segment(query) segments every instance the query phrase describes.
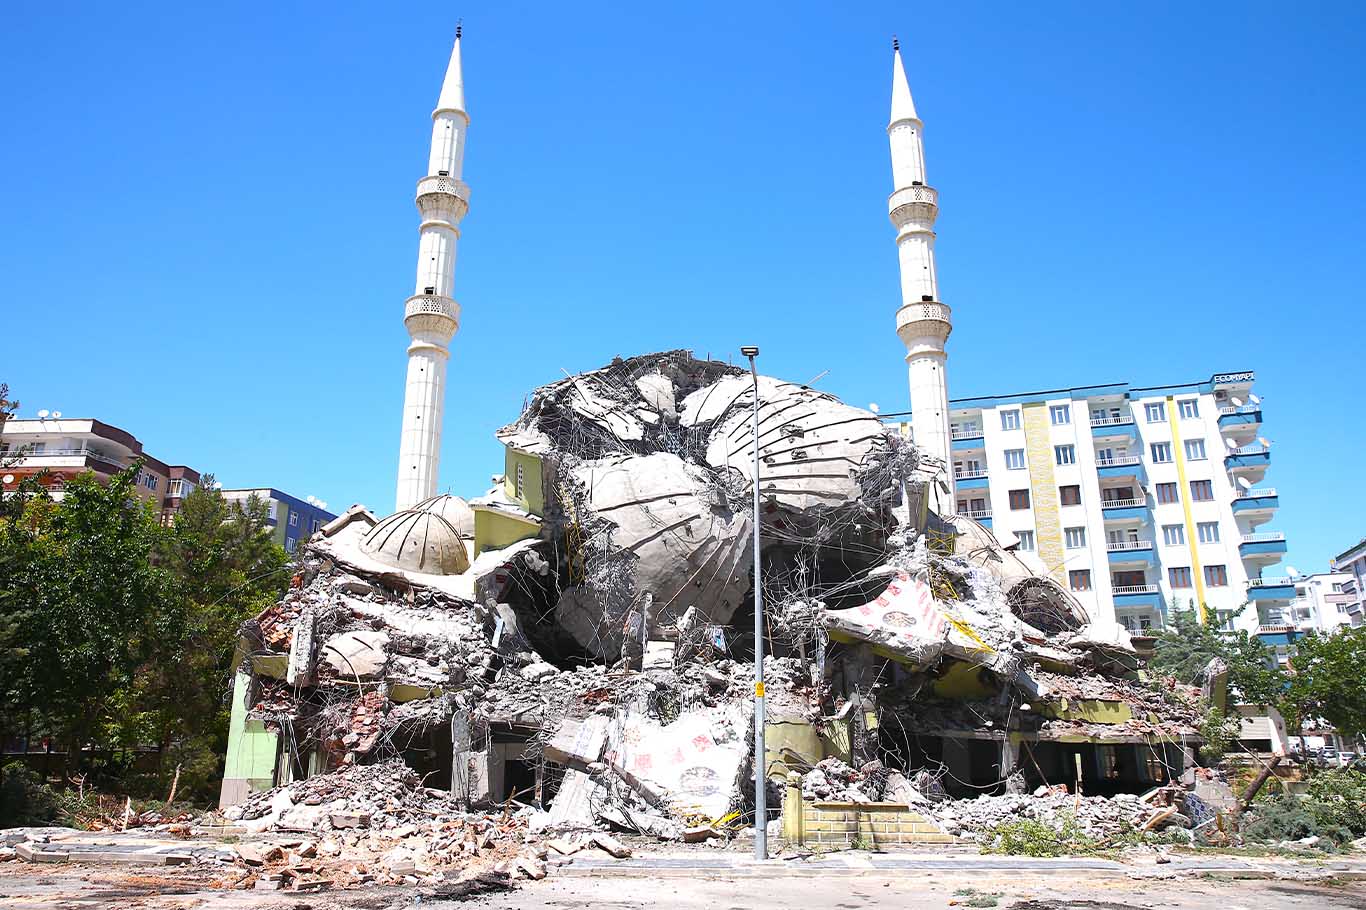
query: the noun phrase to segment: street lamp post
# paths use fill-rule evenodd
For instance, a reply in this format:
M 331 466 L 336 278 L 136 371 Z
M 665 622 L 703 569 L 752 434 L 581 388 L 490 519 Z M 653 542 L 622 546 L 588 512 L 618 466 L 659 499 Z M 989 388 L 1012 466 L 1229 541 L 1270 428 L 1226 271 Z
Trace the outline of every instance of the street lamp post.
M 743 346 L 740 351 L 749 361 L 753 384 L 752 434 L 754 449 L 753 512 L 754 630 L 754 749 L 755 809 L 755 859 L 767 860 L 766 832 L 767 828 L 766 793 L 764 678 L 764 624 L 760 545 L 761 509 L 760 482 L 759 411 L 760 405 L 758 380 L 755 359 L 759 352 L 758 346 Z

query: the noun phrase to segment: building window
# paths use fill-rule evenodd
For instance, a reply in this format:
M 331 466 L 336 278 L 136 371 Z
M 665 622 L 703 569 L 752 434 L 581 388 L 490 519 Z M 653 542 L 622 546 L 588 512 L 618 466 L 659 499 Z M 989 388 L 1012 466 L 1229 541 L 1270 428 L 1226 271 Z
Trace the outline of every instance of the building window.
M 1022 510 L 1030 508 L 1030 492 L 1028 489 L 1008 490 L 1008 496 L 1009 508 L 1012 510 Z
M 1151 455 L 1153 463 L 1170 463 L 1172 460 L 1172 451 L 1170 442 L 1155 442 L 1150 444 Z
M 297 545 L 295 538 L 286 537 L 285 542 L 285 548 L 288 553 L 294 553 Z
M 1234 611 L 1220 610 L 1215 612 L 1215 620 L 1219 631 L 1234 631 Z
M 1081 502 L 1080 485 L 1064 485 L 1059 487 L 1060 504 L 1065 506 L 1072 505 L 1079 505 Z
M 1070 405 L 1054 405 L 1049 408 L 1051 424 L 1056 425 L 1065 425 L 1070 423 Z
M 1215 587 L 1227 586 L 1228 582 L 1226 568 L 1224 565 L 1209 565 L 1204 567 L 1204 572 L 1205 582 L 1208 586 Z
M 1065 548 L 1070 549 L 1078 549 L 1086 546 L 1086 531 L 1085 527 L 1072 527 L 1064 529 L 1064 538 Z
M 1058 465 L 1070 465 L 1076 463 L 1075 449 L 1074 445 L 1069 444 L 1067 445 L 1059 445 L 1054 447 L 1055 453 L 1055 460 Z
M 312 519 L 310 526 L 310 532 L 316 532 L 319 528 L 321 524 L 321 519 Z
M 1036 547 L 1035 534 L 1034 530 L 1023 530 L 1015 532 L 1019 542 L 1018 549 L 1024 551 L 1034 551 Z
M 1016 430 L 1020 428 L 1021 422 L 1021 414 L 1019 409 L 1009 409 L 1000 412 L 1002 430 Z
M 1199 543 L 1218 543 L 1220 539 L 1218 522 L 1201 522 L 1197 524 L 1197 535 Z
M 1146 422 L 1152 423 L 1159 422 L 1165 420 L 1165 407 L 1163 402 L 1154 402 L 1144 404 Z
M 524 465 L 520 462 L 516 465 L 515 476 L 515 498 L 520 500 L 525 499 L 525 480 Z
M 168 486 L 168 495 L 173 498 L 183 498 L 184 493 L 183 488 L 183 481 L 180 479 L 172 479 Z
M 1194 501 L 1209 501 L 1213 500 L 1212 484 L 1211 480 L 1195 480 L 1190 482 L 1191 496 Z
M 1022 470 L 1026 468 L 1025 453 L 1023 449 L 1010 449 L 1004 451 L 1005 462 L 1008 469 L 1015 470 Z
M 1172 588 L 1191 588 L 1192 580 L 1190 567 L 1169 567 L 1168 571 L 1169 583 Z
M 1178 488 L 1175 482 L 1161 483 L 1156 484 L 1156 498 L 1158 503 L 1163 504 L 1171 504 L 1179 501 Z
M 1070 589 L 1074 591 L 1087 591 L 1091 590 L 1091 574 L 1090 570 L 1084 569 L 1082 570 L 1070 570 L 1068 574 Z
M 1198 418 L 1198 403 L 1197 399 L 1185 399 L 1177 402 L 1179 417 L 1182 419 L 1191 419 Z
M 298 513 L 291 511 L 289 517 L 288 523 L 290 527 L 297 527 L 298 521 Z
M 1202 439 L 1194 439 L 1192 440 L 1186 440 L 1184 444 L 1186 457 L 1188 460 L 1195 461 L 1205 460 L 1207 456 L 1206 454 L 1205 441 Z
M 1179 524 L 1162 525 L 1163 541 L 1165 546 L 1177 546 L 1185 543 L 1183 526 Z

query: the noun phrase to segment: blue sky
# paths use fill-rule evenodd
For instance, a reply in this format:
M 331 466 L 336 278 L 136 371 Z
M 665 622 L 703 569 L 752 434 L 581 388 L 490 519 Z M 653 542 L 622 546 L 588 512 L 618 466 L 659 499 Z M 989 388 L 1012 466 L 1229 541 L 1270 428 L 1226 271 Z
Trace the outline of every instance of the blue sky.
M 970 4 L 931 3 L 557 4 L 119 4 L 9 4 L 0 38 L 0 101 L 8 140 L 0 144 L 0 306 L 7 337 L 0 372 L 26 406 L 103 419 L 134 432 L 157 457 L 215 472 L 229 486 L 272 485 L 297 495 L 391 509 L 406 347 L 401 307 L 413 284 L 418 222 L 411 190 L 426 166 L 430 121 L 457 17 L 463 17 L 470 130 L 465 176 L 472 188 L 455 281 L 464 321 L 453 347 L 441 484 L 469 496 L 483 491 L 502 462 L 492 431 L 513 419 L 534 386 L 623 355 L 681 346 L 725 356 L 754 341 L 766 372 L 802 382 L 828 369 L 819 386 L 858 405 L 907 406 L 904 351 L 892 328 L 899 295 L 893 231 L 886 218 L 891 33 L 899 34 L 926 135 L 929 181 L 942 192 L 937 253 L 941 295 L 955 310 L 949 374 L 953 397 L 1128 380 L 1139 386 L 1201 380 L 1218 371 L 1256 369 L 1282 508 L 1273 526 L 1290 534 L 1290 563 L 1311 572 L 1366 533 L 1366 429 L 1358 399 L 1366 229 L 1366 7 L 1356 3 Z

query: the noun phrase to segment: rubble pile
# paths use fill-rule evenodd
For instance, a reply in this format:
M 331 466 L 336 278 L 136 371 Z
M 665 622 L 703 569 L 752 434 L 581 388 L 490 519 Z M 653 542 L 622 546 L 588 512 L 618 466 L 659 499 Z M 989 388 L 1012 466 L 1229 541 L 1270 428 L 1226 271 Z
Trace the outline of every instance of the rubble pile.
M 1035 741 L 1066 781 L 1096 744 L 1160 750 L 1159 761 L 1125 755 L 1126 785 L 1139 793 L 1154 785 L 1138 776 L 1142 768 L 1180 768 L 1197 727 L 1191 692 L 1163 691 L 1138 681 L 1139 658 L 1122 627 L 1092 618 L 1056 578 L 1034 571 L 989 529 L 946 508 L 941 471 L 874 415 L 803 386 L 758 377 L 759 434 L 753 434 L 754 379 L 734 367 L 674 351 L 627 359 L 536 389 L 518 420 L 500 431 L 509 466 L 491 492 L 468 503 L 443 494 L 381 521 L 356 506 L 309 541 L 290 593 L 243 628 L 237 692 L 247 724 L 259 724 L 297 780 L 279 788 L 246 775 L 223 786 L 228 818 L 253 830 L 336 840 L 348 851 L 409 839 L 414 869 L 491 843 L 528 848 L 569 833 L 621 831 L 692 840 L 753 822 L 753 463 L 761 460 L 762 576 L 765 588 L 765 699 L 774 733 L 765 772 L 775 808 L 788 771 L 797 770 L 805 800 L 934 806 L 957 831 L 977 833 L 1007 814 L 1055 818 L 1055 796 L 1026 796 L 1046 772 L 1003 744 Z M 1083 826 L 1132 825 L 1133 806 L 1089 797 L 1079 801 Z
M 1150 816 L 1151 809 L 1138 795 L 1120 794 L 1111 797 L 1071 795 L 1065 792 L 1048 791 L 1041 794 L 982 796 L 939 803 L 930 810 L 948 833 L 973 839 L 1004 823 L 1027 818 L 1058 828 L 1073 822 L 1080 832 L 1093 838 L 1102 839 L 1133 832 Z

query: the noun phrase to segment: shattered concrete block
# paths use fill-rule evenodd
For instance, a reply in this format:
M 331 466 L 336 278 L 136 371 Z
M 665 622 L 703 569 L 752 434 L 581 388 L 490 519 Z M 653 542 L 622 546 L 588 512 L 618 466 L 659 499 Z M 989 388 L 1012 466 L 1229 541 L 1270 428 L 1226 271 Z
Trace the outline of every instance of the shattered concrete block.
M 280 859 L 284 853 L 278 845 L 269 843 L 242 843 L 235 845 L 234 850 L 238 858 L 248 865 L 259 866 Z
M 344 811 L 331 813 L 330 820 L 333 828 L 342 829 L 364 828 L 369 826 L 371 818 L 370 813 L 363 813 Z
M 547 874 L 547 869 L 546 864 L 537 860 L 525 857 L 521 857 L 516 860 L 516 866 L 525 877 L 532 880 L 540 880 L 545 878 Z
M 615 858 L 629 858 L 632 854 L 631 849 L 606 833 L 599 832 L 590 836 L 588 843 L 602 850 Z
M 651 641 L 646 644 L 642 665 L 642 669 L 646 671 L 655 670 L 669 670 L 673 668 L 675 650 L 676 646 L 674 642 L 664 641 Z
M 389 635 L 380 631 L 356 631 L 337 634 L 329 638 L 321 648 L 321 656 L 334 671 L 341 675 L 358 677 L 362 679 L 372 678 L 379 675 L 383 670 L 388 658 Z
M 554 763 L 573 766 L 586 766 L 600 760 L 607 740 L 609 720 L 601 715 L 593 715 L 581 721 L 566 719 L 544 748 L 543 753 L 546 760 Z
M 565 828 L 593 828 L 595 821 L 593 809 L 594 797 L 601 789 L 587 774 L 570 768 L 565 773 L 558 790 L 550 806 L 549 827 L 558 829 Z

